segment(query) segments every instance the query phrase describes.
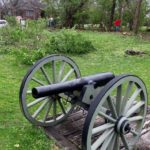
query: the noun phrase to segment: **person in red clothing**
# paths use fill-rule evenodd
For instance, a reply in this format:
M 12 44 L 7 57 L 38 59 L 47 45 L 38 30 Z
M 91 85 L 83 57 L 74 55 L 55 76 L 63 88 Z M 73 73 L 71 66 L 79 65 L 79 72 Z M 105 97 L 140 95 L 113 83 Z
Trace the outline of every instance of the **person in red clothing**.
M 122 20 L 118 19 L 117 20 L 116 19 L 114 23 L 115 29 L 116 32 L 120 31 L 121 21 Z

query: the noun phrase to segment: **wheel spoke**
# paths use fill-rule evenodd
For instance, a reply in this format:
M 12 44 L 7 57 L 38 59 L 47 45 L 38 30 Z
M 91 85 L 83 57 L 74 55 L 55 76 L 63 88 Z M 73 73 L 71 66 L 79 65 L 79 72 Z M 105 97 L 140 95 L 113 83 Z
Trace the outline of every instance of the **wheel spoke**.
M 58 77 L 58 81 L 62 81 L 61 80 L 64 70 L 66 63 L 64 61 L 61 65 L 61 66 Z
M 32 92 L 33 91 L 29 90 L 28 89 L 27 94 L 32 94 Z
M 53 118 L 56 122 L 56 118 L 57 116 L 56 117 L 57 111 L 57 110 L 56 106 L 57 108 L 56 104 L 56 100 L 54 100 L 53 103 Z
M 65 82 L 68 78 L 74 71 L 74 69 L 71 69 L 65 76 L 61 82 Z
M 127 119 L 131 122 L 138 121 L 143 119 L 143 116 L 134 116 L 136 117 L 131 117 Z
M 50 111 L 53 101 L 51 101 L 53 100 L 49 101 L 47 108 L 46 113 L 44 117 L 43 122 L 46 122 L 46 120 Z
M 118 118 L 117 112 L 114 104 L 110 97 L 107 98 L 108 104 L 112 113 L 115 118 Z
M 107 149 L 110 150 L 117 150 L 113 148 L 116 148 L 115 143 L 117 135 L 115 132 L 112 140 Z
M 28 109 L 29 108 L 33 106 L 42 101 L 47 99 L 47 97 L 43 97 L 38 99 L 37 99 L 27 105 Z
M 118 134 L 116 134 L 116 137 L 114 146 L 115 150 L 120 150 L 120 139 Z
M 116 125 L 108 123 L 103 125 L 102 125 L 98 127 L 92 129 L 92 135 L 96 134 L 100 132 L 102 132 L 106 130 L 115 126 Z
M 66 112 L 62 103 L 60 99 L 58 99 L 58 102 L 60 106 L 63 113 L 66 114 Z
M 32 116 L 34 118 L 36 118 L 46 105 L 47 104 L 49 100 L 48 100 L 44 102 L 43 103 L 37 110 L 36 110 Z
M 56 73 L 56 66 L 55 61 L 52 61 L 52 71 L 53 79 L 53 83 L 56 83 L 57 82 L 56 78 L 57 80 Z
M 116 104 L 116 110 L 119 117 L 121 111 L 122 97 L 122 85 L 121 85 L 117 87 L 117 91 Z
M 44 66 L 40 68 L 44 76 L 49 84 L 51 84 L 52 83 L 45 69 L 44 70 Z
M 33 76 L 32 80 L 41 85 L 45 85 L 43 82 L 39 80 L 34 77 Z
M 115 132 L 111 133 L 111 135 L 106 138 L 101 148 L 102 150 L 106 150 L 108 147 L 115 133 L 113 133 Z
M 96 150 L 104 141 L 113 131 L 115 129 L 110 129 L 112 130 L 106 130 L 94 143 L 94 145 L 93 143 L 91 149 L 94 150 Z
M 135 105 L 129 109 L 125 116 L 128 117 L 129 117 L 133 114 L 137 112 L 136 111 L 141 107 L 144 106 L 145 103 L 142 101 L 140 102 L 139 102 Z
M 131 97 L 127 103 L 124 110 L 123 115 L 126 115 L 127 112 L 130 108 L 130 106 L 131 108 L 136 98 L 140 93 L 142 90 L 143 89 L 138 89 L 140 88 L 136 89 L 136 90 Z
M 140 134 L 133 129 L 131 129 L 130 131 L 134 136 L 138 136 L 136 135 Z
M 111 110 L 109 110 L 106 108 L 102 106 L 101 105 L 101 110 L 100 108 L 101 112 L 102 112 L 106 114 L 106 113 L 110 111 Z
M 126 149 L 127 150 L 129 150 L 129 146 L 125 136 L 122 134 L 120 136 L 123 143 Z
M 115 123 L 117 121 L 115 119 L 105 113 L 100 111 L 98 114 L 99 115 L 103 117 L 111 122 Z
M 130 95 L 131 90 L 133 86 L 133 82 L 131 81 L 130 81 L 127 88 L 126 92 L 122 101 L 122 109 L 120 110 L 124 110 L 125 107 L 128 99 Z M 123 113 L 123 112 L 122 111 L 122 113 Z

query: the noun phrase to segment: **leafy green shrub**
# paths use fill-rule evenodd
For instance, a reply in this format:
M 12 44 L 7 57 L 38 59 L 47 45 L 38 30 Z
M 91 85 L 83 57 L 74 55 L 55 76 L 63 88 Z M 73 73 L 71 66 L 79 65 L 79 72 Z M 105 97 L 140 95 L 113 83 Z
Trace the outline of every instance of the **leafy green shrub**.
M 22 29 L 18 25 L 14 26 L 10 26 L 4 30 L 0 33 L 0 37 L 2 38 L 3 45 L 11 47 L 8 51 L 6 48 L 1 49 L 1 53 L 7 53 L 11 52 L 11 54 L 15 54 L 16 58 L 22 63 L 27 64 L 32 64 L 39 59 L 47 55 L 54 54 L 52 53 L 77 54 L 84 54 L 89 52 L 95 50 L 94 46 L 92 45 L 91 41 L 88 40 L 78 32 L 72 29 L 73 30 L 68 30 L 64 29 L 59 31 L 51 32 L 49 32 L 46 28 L 46 20 L 42 19 L 38 20 L 27 20 L 27 24 L 26 28 Z
M 41 36 L 42 33 L 45 28 L 46 21 L 44 19 L 41 19 L 37 20 L 26 20 L 26 24 L 27 24 L 26 28 L 22 29 L 20 28 L 19 24 L 16 24 L 16 26 L 12 26 L 11 24 L 7 27 L 9 28 L 4 28 L 1 32 L 0 30 L 0 34 L 6 42 L 6 44 L 10 45 L 18 43 L 18 45 L 20 45 L 24 44 L 24 41 L 30 41 L 30 39 L 33 40 L 37 40 L 37 37 Z M 14 17 L 8 17 L 9 19 Z M 11 22 L 10 20 L 9 22 Z
M 47 32 L 43 34 L 44 38 L 36 42 L 38 42 L 38 47 L 35 48 L 34 45 L 32 48 L 31 44 L 35 45 L 33 44 L 35 40 L 32 41 L 29 48 L 29 43 L 28 46 L 20 47 L 20 49 L 15 52 L 15 54 L 20 62 L 24 64 L 32 64 L 43 57 L 54 53 L 75 54 L 84 54 L 93 50 L 96 50 L 90 41 L 85 39 L 82 35 L 77 32 L 73 30 L 63 30 L 61 31 L 57 32 L 50 34 L 52 33 L 47 33 Z
M 17 24 L 16 17 L 14 16 L 5 16 L 5 18 L 8 22 L 10 26 L 16 26 Z
M 51 37 L 51 40 L 47 43 L 45 45 L 46 48 L 50 48 L 55 52 L 61 53 L 74 54 L 84 54 L 89 52 L 95 50 L 94 45 L 93 47 L 92 42 L 83 37 L 81 34 L 74 30 L 63 30 L 59 32 Z
M 17 27 L 7 27 L 9 28 L 4 28 L 4 29 L 1 33 L 2 38 L 6 45 L 15 45 L 16 43 L 21 44 L 22 41 L 26 39 L 28 39 L 28 35 L 26 31 L 27 30 L 22 30 L 21 28 Z
M 8 46 L 4 46 L 3 43 L 0 42 L 1 45 L 0 50 L 0 55 L 3 54 L 7 54 L 11 52 L 11 48 Z
M 14 51 L 14 53 L 17 57 L 16 56 L 17 61 L 22 62 L 20 63 L 25 64 L 29 65 L 34 63 L 38 60 L 45 56 L 46 55 L 46 51 L 42 49 L 35 50 L 31 50 L 25 47 L 23 47 L 18 50 Z
M 19 42 L 19 41 L 24 39 L 27 38 L 27 35 L 25 30 L 21 30 L 20 28 L 13 28 L 15 29 L 11 30 L 10 35 L 10 41 L 11 39 L 12 43 Z
M 30 28 L 34 29 L 38 31 L 40 31 L 46 28 L 46 23 L 47 23 L 46 19 L 40 19 L 36 20 L 28 20 L 27 23 L 28 28 Z

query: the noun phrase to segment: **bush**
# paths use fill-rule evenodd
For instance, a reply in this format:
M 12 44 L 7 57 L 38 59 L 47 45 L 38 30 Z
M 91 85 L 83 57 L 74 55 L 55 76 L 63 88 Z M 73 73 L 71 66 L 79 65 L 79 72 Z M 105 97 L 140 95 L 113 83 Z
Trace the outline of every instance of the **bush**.
M 47 55 L 54 54 L 52 53 L 73 54 L 84 54 L 89 52 L 95 50 L 95 49 L 91 42 L 84 37 L 78 32 L 72 29 L 73 30 L 68 30 L 64 29 L 59 31 L 51 32 L 47 31 L 46 28 L 45 20 L 39 19 L 41 20 L 28 20 L 27 23 L 27 27 L 23 29 L 22 29 L 18 26 L 11 26 L 7 28 L 1 32 L 1 35 L 3 43 L 4 43 L 6 47 L 7 45 L 11 47 L 9 50 L 3 49 L 5 48 L 1 49 L 1 53 L 7 53 L 11 52 L 13 54 L 14 52 L 16 57 L 21 63 L 28 64 L 32 64 L 39 59 Z
M 40 47 L 32 50 L 26 47 L 19 48 L 21 49 L 17 51 L 16 50 L 16 55 L 18 55 L 17 59 L 23 63 L 24 64 L 32 64 L 43 57 L 47 55 L 54 54 L 54 53 L 69 54 L 84 54 L 91 51 L 95 50 L 94 46 L 92 45 L 91 41 L 85 39 L 82 35 L 77 32 L 73 30 L 65 30 L 57 32 L 56 31 L 55 35 L 50 36 L 50 32 L 49 34 L 45 40 L 41 41 L 39 41 L 40 43 Z
M 39 41 L 39 45 L 41 45 L 36 49 L 34 49 L 32 50 L 26 47 L 19 48 L 21 49 L 17 51 L 16 50 L 17 59 L 18 59 L 24 64 L 32 64 L 39 59 L 40 59 L 45 56 L 48 55 L 55 53 L 74 54 L 84 54 L 93 50 L 95 50 L 94 46 L 92 44 L 89 40 L 87 40 L 77 32 L 73 30 L 62 30 L 64 31 L 55 32 L 55 35 L 47 34 L 47 33 L 45 34 L 46 38 L 45 40 Z
M 10 39 L 12 42 L 13 43 L 19 42 L 19 41 L 24 39 L 28 37 L 27 36 L 25 30 L 21 30 L 20 28 L 14 28 L 14 30 L 11 30 Z
M 23 63 L 21 64 L 25 64 L 29 65 L 33 64 L 38 60 L 45 56 L 46 56 L 46 51 L 44 49 L 32 50 L 29 49 L 25 47 L 23 47 L 18 50 L 14 51 L 14 53 L 17 57 L 16 56 L 17 61 Z
M 38 38 L 42 33 L 46 26 L 45 23 L 46 23 L 44 19 L 41 19 L 37 20 L 26 20 L 26 24 L 27 24 L 26 28 L 22 29 L 21 28 L 19 24 L 17 24 L 14 26 L 11 25 L 12 23 L 12 21 L 8 21 L 11 22 L 10 27 L 9 25 L 8 28 L 3 28 L 5 29 L 1 31 L 3 32 L 0 32 L 3 38 L 6 42 L 6 44 L 8 44 L 15 45 L 16 43 L 23 44 L 24 44 L 24 41 L 29 41 L 30 39 L 35 40 L 37 40 L 37 36 Z M 14 17 L 7 17 L 11 20 L 13 20 L 12 18 Z
M 45 45 L 46 47 L 50 47 L 53 51 L 59 53 L 76 54 L 84 54 L 89 52 L 95 50 L 94 45 L 93 47 L 92 42 L 83 37 L 83 36 L 76 31 L 74 30 L 63 30 L 57 33 L 57 34 L 52 36 L 50 42 Z
M 5 16 L 5 18 L 11 27 L 12 26 L 16 26 L 17 24 L 16 17 L 14 16 Z

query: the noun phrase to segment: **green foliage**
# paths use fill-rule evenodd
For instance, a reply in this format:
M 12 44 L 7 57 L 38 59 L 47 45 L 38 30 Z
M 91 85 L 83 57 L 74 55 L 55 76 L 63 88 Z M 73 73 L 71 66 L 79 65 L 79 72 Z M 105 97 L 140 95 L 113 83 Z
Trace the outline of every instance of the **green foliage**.
M 78 28 L 83 28 L 84 24 L 99 24 L 101 30 L 107 30 L 109 29 L 111 12 L 113 1 L 111 0 L 61 0 L 44 0 L 47 4 L 47 8 L 46 13 L 47 11 L 48 16 L 52 16 L 55 18 L 59 18 L 57 23 L 59 22 L 60 27 L 64 27 L 71 28 L 75 26 L 80 27 Z M 113 22 L 116 19 L 121 19 L 122 21 L 122 26 L 126 26 L 129 22 L 131 26 L 127 26 L 132 30 L 136 5 L 136 1 L 128 1 L 116 0 L 116 4 L 114 18 Z M 142 27 L 143 23 L 147 23 L 147 20 L 145 18 L 147 12 L 150 7 L 148 5 L 146 1 L 147 0 L 143 0 L 141 8 L 140 23 Z
M 14 53 L 17 57 L 17 59 L 16 59 L 19 64 L 20 62 L 24 64 L 33 64 L 34 61 L 36 56 L 35 57 L 36 53 L 35 55 L 34 51 L 28 49 L 24 47 L 25 48 L 21 48 L 18 50 L 14 51 Z
M 55 33 L 47 31 L 45 26 L 46 20 L 37 20 L 39 21 L 32 20 L 28 20 L 27 23 L 27 27 L 23 29 L 22 30 L 19 26 L 6 28 L 1 33 L 2 41 L 3 45 L 0 53 L 8 53 L 15 54 L 17 57 L 17 61 L 18 61 L 24 64 L 32 64 L 39 59 L 47 55 L 49 55 L 55 53 L 80 54 L 85 54 L 91 51 L 95 50 L 95 49 L 91 42 L 84 37 L 78 32 L 72 29 L 73 30 L 68 30 L 64 29 L 56 32 Z M 11 49 L 6 47 L 11 46 Z
M 89 19 L 89 11 L 88 10 L 84 10 L 82 11 L 76 11 L 78 12 L 74 15 L 75 21 L 74 19 L 75 23 L 76 24 L 80 24 L 84 25 L 84 24 L 88 23 Z
M 85 54 L 91 51 L 94 51 L 95 49 L 91 42 L 91 41 L 85 39 L 82 35 L 77 32 L 73 30 L 63 30 L 56 33 L 56 34 L 51 36 L 47 36 L 47 39 L 40 41 L 39 46 L 38 48 L 32 50 L 27 47 L 23 47 L 21 48 L 17 51 L 15 51 L 15 55 L 19 56 L 17 58 L 17 59 L 24 64 L 32 64 L 39 59 L 47 55 L 49 55 L 55 53 L 59 53 L 66 54 L 64 53 L 71 54 Z
M 17 24 L 16 17 L 14 16 L 5 16 L 5 18 L 8 22 L 10 26 L 16 26 Z
M 59 18 L 58 20 L 61 25 L 59 26 L 68 27 L 72 28 L 75 24 L 80 23 L 80 24 L 85 21 L 87 20 L 88 16 L 89 16 L 87 12 L 88 12 L 88 4 L 89 0 L 54 0 L 56 1 L 50 0 L 43 0 L 45 1 L 47 5 L 46 12 L 48 17 L 53 16 L 55 18 Z
M 20 28 L 12 28 L 14 29 L 10 30 L 10 34 L 9 39 L 10 37 L 9 43 L 11 40 L 11 43 L 19 42 L 19 41 L 24 39 L 27 38 L 27 34 L 26 34 L 25 30 L 21 30 Z
M 98 7 L 99 5 L 98 9 L 99 17 L 99 23 L 102 29 L 106 31 L 108 30 L 110 22 L 111 9 L 112 5 L 112 0 L 108 0 L 106 4 L 106 1 L 104 0 L 98 0 L 98 5 L 99 3 Z
M 90 8 L 89 19 L 89 23 L 98 24 L 100 23 L 100 19 L 102 18 L 101 15 L 101 11 L 100 13 L 98 8 Z
M 26 23 L 27 24 L 26 28 L 22 29 L 18 23 L 16 26 L 9 26 L 8 28 L 4 28 L 1 33 L 1 36 L 7 45 L 8 44 L 15 45 L 17 43 L 22 44 L 20 45 L 25 44 L 27 44 L 25 43 L 29 41 L 31 42 L 32 40 L 32 43 L 37 43 L 35 42 L 39 37 L 40 39 L 41 33 L 46 27 L 46 20 L 42 19 L 38 19 L 40 20 L 27 20 Z
M 150 6 L 146 3 L 149 3 L 144 0 L 141 7 L 140 20 L 140 26 L 144 25 L 146 23 L 147 19 L 146 15 L 148 11 L 150 8 Z M 149 19 L 150 21 L 150 18 Z
M 34 29 L 34 32 L 39 32 L 43 30 L 44 28 L 45 30 L 46 24 L 46 19 L 40 19 L 36 20 L 27 20 L 27 25 L 28 31 L 29 29 L 33 31 Z
M 95 50 L 94 46 L 92 45 L 91 41 L 88 40 L 79 33 L 77 31 L 71 30 L 63 30 L 59 32 L 56 35 L 52 36 L 50 43 L 50 48 L 54 50 L 54 52 L 62 53 L 75 54 L 84 54 L 89 52 Z

